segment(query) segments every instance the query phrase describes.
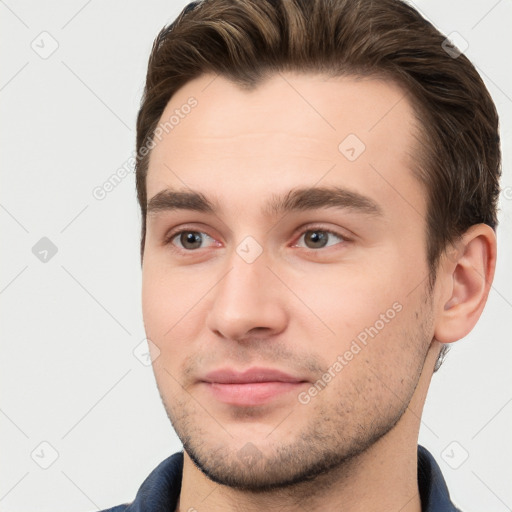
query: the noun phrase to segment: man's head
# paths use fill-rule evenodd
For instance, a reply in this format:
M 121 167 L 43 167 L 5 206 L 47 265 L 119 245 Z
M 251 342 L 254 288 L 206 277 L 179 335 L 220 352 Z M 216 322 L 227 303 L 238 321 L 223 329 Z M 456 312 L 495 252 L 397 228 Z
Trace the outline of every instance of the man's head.
M 492 277 L 495 255 L 493 236 L 500 164 L 497 111 L 477 73 L 464 55 L 455 58 L 443 49 L 444 37 L 407 5 L 394 1 L 213 1 L 192 5 L 157 37 L 150 61 L 144 98 L 138 119 L 137 189 L 142 212 L 143 304 L 147 335 L 161 352 L 153 367 L 166 409 L 190 457 L 214 480 L 254 490 L 304 480 L 362 454 L 399 425 L 413 433 L 440 347 L 467 334 L 481 313 Z M 261 368 L 285 371 L 287 384 L 229 386 L 225 379 L 271 379 Z

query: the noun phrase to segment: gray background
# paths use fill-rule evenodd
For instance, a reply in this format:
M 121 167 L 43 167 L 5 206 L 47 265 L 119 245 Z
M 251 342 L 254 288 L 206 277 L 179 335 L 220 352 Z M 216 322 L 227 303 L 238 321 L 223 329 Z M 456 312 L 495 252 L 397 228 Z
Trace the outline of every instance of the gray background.
M 3 331 L 0 363 L 1 389 L 0 419 L 2 459 L 0 478 L 0 510 L 14 512 L 32 510 L 62 512 L 95 510 L 132 500 L 141 482 L 161 460 L 181 448 L 159 400 L 150 365 L 144 366 L 144 333 L 140 309 L 139 216 L 132 173 L 101 201 L 91 193 L 128 160 L 134 151 L 135 121 L 152 41 L 161 27 L 175 18 L 186 1 L 115 1 L 21 2 L 0 0 L 1 66 L 0 88 L 2 177 L 0 219 L 3 235 L 0 292 Z M 431 450 L 442 468 L 454 500 L 465 512 L 512 510 L 512 448 L 511 325 L 512 309 L 511 270 L 512 178 L 510 169 L 511 145 L 511 0 L 455 1 L 416 1 L 419 10 L 446 34 L 456 31 L 470 44 L 465 52 L 478 67 L 500 111 L 504 159 L 497 274 L 484 315 L 470 336 L 454 345 L 442 369 L 434 376 L 419 440 Z M 58 250 L 53 256 L 48 241 L 38 242 L 46 236 Z

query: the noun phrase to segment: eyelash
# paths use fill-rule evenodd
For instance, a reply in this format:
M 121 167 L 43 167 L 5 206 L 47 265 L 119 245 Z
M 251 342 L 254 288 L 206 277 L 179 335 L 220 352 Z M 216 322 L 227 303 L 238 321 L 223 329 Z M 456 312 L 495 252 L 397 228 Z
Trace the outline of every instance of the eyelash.
M 184 249 L 176 246 L 171 242 L 183 233 L 199 233 L 213 240 L 215 240 L 206 233 L 200 230 L 183 228 L 177 231 L 174 231 L 165 237 L 164 244 L 170 246 L 172 250 L 181 254 L 191 254 L 200 251 L 201 248 L 197 249 Z M 293 247 L 297 247 L 298 241 L 308 232 L 319 231 L 340 238 L 342 241 L 337 243 L 349 242 L 352 240 L 344 235 L 335 231 L 319 226 L 308 226 L 307 229 L 302 230 Z M 300 247 L 301 249 L 305 249 L 312 252 L 317 252 L 321 249 L 326 249 L 333 246 L 328 246 L 315 249 L 306 247 Z

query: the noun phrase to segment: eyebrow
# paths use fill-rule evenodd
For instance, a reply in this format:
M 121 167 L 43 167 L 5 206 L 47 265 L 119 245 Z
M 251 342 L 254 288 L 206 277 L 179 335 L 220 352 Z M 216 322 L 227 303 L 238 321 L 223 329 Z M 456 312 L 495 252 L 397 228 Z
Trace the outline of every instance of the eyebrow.
M 340 187 L 308 187 L 292 189 L 287 194 L 281 195 L 273 194 L 270 199 L 261 210 L 263 215 L 272 216 L 294 211 L 305 211 L 326 208 L 334 208 L 353 211 L 364 214 L 378 216 L 382 216 L 382 209 L 377 203 L 368 197 L 356 192 Z M 166 189 L 159 192 L 149 200 L 147 207 L 147 214 L 155 214 L 162 211 L 183 210 L 189 210 L 212 214 L 217 213 L 220 209 L 216 203 L 209 200 L 203 193 L 187 190 Z

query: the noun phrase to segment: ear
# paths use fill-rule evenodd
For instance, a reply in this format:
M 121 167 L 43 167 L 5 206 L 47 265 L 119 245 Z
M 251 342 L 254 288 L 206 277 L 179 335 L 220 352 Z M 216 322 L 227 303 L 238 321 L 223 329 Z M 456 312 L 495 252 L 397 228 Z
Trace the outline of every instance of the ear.
M 464 337 L 473 329 L 482 312 L 489 293 L 494 275 L 496 260 L 496 236 L 491 227 L 485 224 L 477 224 L 468 229 L 449 256 L 445 254 L 440 262 L 438 275 L 442 281 L 441 286 L 442 290 L 436 322 L 434 335 L 435 339 L 442 343 L 451 343 Z

